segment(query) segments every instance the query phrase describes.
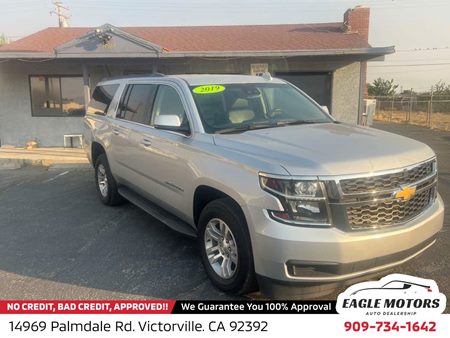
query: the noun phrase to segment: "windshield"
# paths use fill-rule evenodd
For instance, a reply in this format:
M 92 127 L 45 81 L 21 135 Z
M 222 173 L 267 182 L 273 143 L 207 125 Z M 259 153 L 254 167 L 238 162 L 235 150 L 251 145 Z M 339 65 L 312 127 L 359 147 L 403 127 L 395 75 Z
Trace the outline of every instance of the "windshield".
M 215 84 L 190 87 L 206 133 L 220 133 L 237 132 L 260 128 L 269 128 L 292 124 L 313 123 L 329 123 L 334 121 L 324 111 L 298 90 L 288 84 L 266 83 L 239 83 L 219 85 Z

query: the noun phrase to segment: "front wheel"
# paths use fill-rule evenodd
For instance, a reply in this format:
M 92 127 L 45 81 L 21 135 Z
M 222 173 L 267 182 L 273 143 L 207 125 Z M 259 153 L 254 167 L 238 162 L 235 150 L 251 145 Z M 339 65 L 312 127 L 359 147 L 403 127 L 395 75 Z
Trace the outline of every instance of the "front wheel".
M 251 245 L 246 222 L 242 213 L 229 198 L 223 198 L 209 203 L 203 210 L 200 216 L 199 223 L 199 234 L 198 238 L 202 261 L 208 275 L 211 280 L 216 287 L 226 292 L 237 294 L 242 294 L 250 292 L 254 290 L 256 286 L 252 252 Z

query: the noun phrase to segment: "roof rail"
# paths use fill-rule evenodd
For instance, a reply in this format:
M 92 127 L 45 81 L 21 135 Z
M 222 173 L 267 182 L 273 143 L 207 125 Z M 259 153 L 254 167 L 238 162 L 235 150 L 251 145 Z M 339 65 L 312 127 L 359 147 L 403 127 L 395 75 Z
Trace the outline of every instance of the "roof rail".
M 106 77 L 101 79 L 101 81 L 115 80 L 122 79 L 134 78 L 149 77 L 165 77 L 166 75 L 162 73 L 154 72 L 156 73 L 150 73 L 136 74 L 118 75 L 120 76 Z
M 269 81 L 273 79 L 270 73 L 271 72 L 258 72 L 260 73 L 256 73 L 255 75 L 261 77 L 266 80 L 270 80 Z

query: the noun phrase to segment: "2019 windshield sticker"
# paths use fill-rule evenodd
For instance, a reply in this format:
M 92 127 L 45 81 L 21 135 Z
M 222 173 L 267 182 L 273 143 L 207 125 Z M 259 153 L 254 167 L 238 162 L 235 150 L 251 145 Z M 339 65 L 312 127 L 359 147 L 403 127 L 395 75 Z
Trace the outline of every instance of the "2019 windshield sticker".
M 202 85 L 204 86 L 199 86 L 194 88 L 192 91 L 197 94 L 210 94 L 217 93 L 221 92 L 225 90 L 225 87 L 220 85 Z

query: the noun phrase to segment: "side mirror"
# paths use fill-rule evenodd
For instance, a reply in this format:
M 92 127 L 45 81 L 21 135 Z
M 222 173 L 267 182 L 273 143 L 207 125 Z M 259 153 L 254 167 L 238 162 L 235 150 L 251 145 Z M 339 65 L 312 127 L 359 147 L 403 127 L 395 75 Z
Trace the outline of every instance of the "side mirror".
M 191 134 L 190 133 L 190 129 L 188 124 L 184 125 L 182 125 L 182 121 L 178 115 L 159 115 L 155 117 L 154 123 L 154 127 L 158 129 L 160 129 L 177 132 L 187 135 Z
M 155 127 L 160 127 L 165 128 L 163 127 L 177 128 L 181 126 L 181 121 L 178 115 L 159 115 L 155 117 L 155 119 L 154 123 Z
M 330 114 L 329 111 L 328 107 L 326 106 L 321 106 L 322 110 L 328 114 Z

